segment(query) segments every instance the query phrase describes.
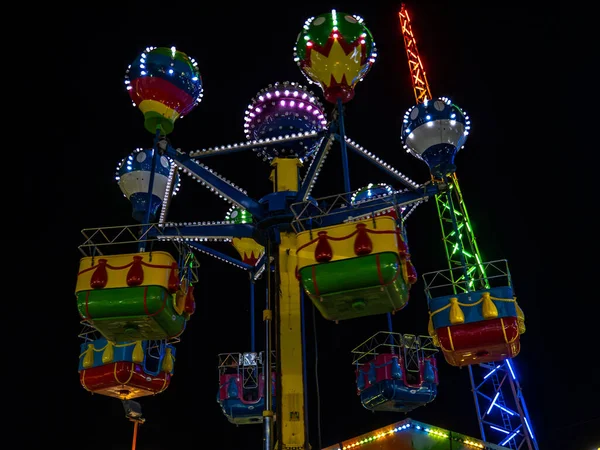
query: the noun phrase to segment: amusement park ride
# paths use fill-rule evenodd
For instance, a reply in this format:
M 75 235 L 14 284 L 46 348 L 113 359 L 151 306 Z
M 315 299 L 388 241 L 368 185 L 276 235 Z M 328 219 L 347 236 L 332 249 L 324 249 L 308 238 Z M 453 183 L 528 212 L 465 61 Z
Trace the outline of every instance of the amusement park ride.
M 173 375 L 177 345 L 195 312 L 194 288 L 200 277 L 197 253 L 203 253 L 237 266 L 249 274 L 254 312 L 254 282 L 266 276 L 267 294 L 262 317 L 264 324 L 264 349 L 256 352 L 254 339 L 248 351 L 218 355 L 217 403 L 230 423 L 238 425 L 260 424 L 263 428 L 263 449 L 309 450 L 305 396 L 303 328 L 305 298 L 328 320 L 337 322 L 378 315 L 402 314 L 418 276 L 411 260 L 404 222 L 419 204 L 435 198 L 449 268 L 422 275 L 429 309 L 429 336 L 419 336 L 380 330 L 353 350 L 357 393 L 362 405 L 368 410 L 407 413 L 434 400 L 438 390 L 437 356 L 440 352 L 449 365 L 468 368 L 482 439 L 505 447 L 538 449 L 512 360 L 520 351 L 520 337 L 525 330 L 523 313 L 517 304 L 506 260 L 484 261 L 480 255 L 455 172 L 454 157 L 464 145 L 470 129 L 469 117 L 446 97 L 432 98 L 404 4 L 399 16 L 417 104 L 406 112 L 400 138 L 405 150 L 428 165 L 432 178 L 420 185 L 345 135 L 344 104 L 352 100 L 356 86 L 367 74 L 378 56 L 373 38 L 360 16 L 333 11 L 307 19 L 295 45 L 295 60 L 308 81 L 321 87 L 326 101 L 334 106 L 329 119 L 324 106 L 312 92 L 296 82 L 271 83 L 254 97 L 246 110 L 244 128 L 247 141 L 185 153 L 167 140 L 176 120 L 190 113 L 202 100 L 203 84 L 196 60 L 175 48 L 147 47 L 128 68 L 125 82 L 132 102 L 143 112 L 145 128 L 154 136 L 154 146 L 133 150 L 117 167 L 116 180 L 132 207 L 135 225 L 85 229 L 75 293 L 82 324 L 79 370 L 81 384 L 89 392 L 122 400 L 129 418 L 135 423 L 134 442 L 141 416 L 136 399 L 161 393 L 168 387 Z M 232 205 L 222 222 L 168 222 L 168 209 L 185 174 Z M 205 164 L 211 157 L 251 150 L 269 165 L 273 191 L 256 200 Z M 344 192 L 317 199 L 310 196 L 328 154 L 336 146 L 341 153 Z M 347 150 L 357 153 L 392 179 L 392 184 L 374 183 L 357 190 L 351 190 Z M 239 254 L 239 260 L 209 247 L 215 241 L 231 242 Z M 462 440 L 454 448 L 501 448 Z

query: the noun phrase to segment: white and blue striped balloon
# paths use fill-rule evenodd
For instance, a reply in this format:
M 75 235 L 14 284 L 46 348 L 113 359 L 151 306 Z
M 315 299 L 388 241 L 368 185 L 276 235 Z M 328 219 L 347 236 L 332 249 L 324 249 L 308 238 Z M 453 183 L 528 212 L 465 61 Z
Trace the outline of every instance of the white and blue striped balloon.
M 444 97 L 423 102 L 410 108 L 405 114 L 403 122 L 401 139 L 405 150 L 428 164 L 433 176 L 443 177 L 456 171 L 454 160 L 456 154 L 465 144 L 470 128 L 470 121 L 468 116 L 457 106 Z
M 145 222 L 149 211 L 149 221 L 154 222 L 166 196 L 169 183 L 176 183 L 171 195 L 175 195 L 179 188 L 179 178 L 177 174 L 173 180 L 172 170 L 173 164 L 171 159 L 163 155 L 157 155 L 151 197 L 148 196 L 151 175 L 154 150 L 138 148 L 121 161 L 117 167 L 116 179 L 123 194 L 132 204 L 132 217 L 141 223 Z

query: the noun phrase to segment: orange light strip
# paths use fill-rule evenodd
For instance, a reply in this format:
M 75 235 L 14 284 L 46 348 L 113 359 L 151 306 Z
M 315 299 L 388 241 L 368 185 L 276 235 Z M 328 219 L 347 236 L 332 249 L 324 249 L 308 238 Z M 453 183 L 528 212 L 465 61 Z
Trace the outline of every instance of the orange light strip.
M 416 40 L 413 33 L 410 18 L 406 9 L 405 4 L 402 4 L 399 15 L 401 30 L 403 36 L 414 93 L 417 104 L 422 103 L 426 100 L 432 98 L 425 71 L 417 49 Z

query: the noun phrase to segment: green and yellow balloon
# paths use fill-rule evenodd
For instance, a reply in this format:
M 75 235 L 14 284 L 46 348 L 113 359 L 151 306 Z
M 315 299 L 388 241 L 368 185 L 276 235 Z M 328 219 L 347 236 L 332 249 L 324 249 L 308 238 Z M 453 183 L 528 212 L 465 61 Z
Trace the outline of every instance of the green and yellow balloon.
M 353 98 L 356 84 L 363 79 L 372 66 L 377 56 L 376 47 L 371 33 L 364 24 L 364 20 L 360 16 L 343 13 L 332 11 L 307 20 L 301 33 L 299 33 L 294 51 L 294 59 L 308 80 L 321 86 L 326 100 L 331 103 L 346 102 Z

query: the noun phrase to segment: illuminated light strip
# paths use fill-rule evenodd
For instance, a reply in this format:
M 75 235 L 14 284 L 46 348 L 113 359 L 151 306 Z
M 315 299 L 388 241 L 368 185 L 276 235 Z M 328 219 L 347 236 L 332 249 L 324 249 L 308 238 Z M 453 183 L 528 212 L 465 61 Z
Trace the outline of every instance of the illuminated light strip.
M 486 375 L 482 378 L 484 379 L 488 378 L 491 375 L 502 366 L 500 365 L 497 366 L 497 367 L 492 370 Z
M 495 406 L 506 412 L 512 416 L 516 415 L 517 414 L 513 411 L 512 411 L 507 408 L 496 403 L 496 401 L 501 393 L 502 392 L 498 391 L 495 396 L 486 413 L 486 415 L 490 413 L 493 407 Z
M 509 409 L 502 406 L 498 404 L 494 405 L 496 406 L 502 410 L 513 416 L 517 415 L 516 414 L 514 411 L 509 410 Z
M 413 213 L 417 206 L 424 202 L 423 201 L 423 200 L 419 200 L 413 204 L 408 212 L 403 212 L 402 216 L 405 221 L 412 213 Z M 425 200 L 426 202 L 427 200 L 427 199 Z
M 381 159 L 365 149 L 354 141 L 349 139 L 350 138 L 345 137 L 346 143 L 350 145 L 354 149 L 358 151 L 364 155 L 389 173 L 396 178 L 401 182 L 407 186 L 411 188 L 419 188 L 421 185 L 418 184 Z
M 514 432 L 499 445 L 503 446 L 515 437 L 518 433 L 518 431 L 516 431 Z
M 428 428 L 424 428 L 418 425 L 413 425 L 409 423 L 392 429 L 386 432 L 380 432 L 369 437 L 364 438 L 348 445 L 339 447 L 337 450 L 349 450 L 374 441 L 394 434 L 398 432 L 404 431 L 412 427 L 419 431 L 423 431 L 435 436 L 446 438 L 460 442 L 466 445 L 483 449 L 490 448 L 478 442 L 472 441 L 467 439 L 465 440 L 448 436 L 450 435 L 442 431 Z
M 203 157 L 233 150 L 243 150 L 251 148 L 261 144 L 265 144 L 285 142 L 289 142 L 308 137 L 320 134 L 314 130 L 309 132 L 299 133 L 292 133 L 288 135 L 285 135 L 274 138 L 267 138 L 249 141 L 247 142 L 222 145 L 219 147 L 210 147 L 206 149 L 198 150 L 189 153 L 189 157 Z
M 192 160 L 195 162 L 201 167 L 220 179 L 221 180 L 226 183 L 233 188 L 237 190 L 242 193 L 247 195 L 247 191 L 237 186 L 232 182 L 228 180 L 218 173 L 204 164 L 197 161 L 198 160 Z
M 198 236 L 188 237 L 182 235 L 180 236 L 158 236 L 157 239 L 163 241 L 167 241 L 190 242 L 232 242 L 232 238 L 227 236 L 222 236 L 206 238 L 196 237 Z
M 196 247 L 194 247 L 194 250 L 196 250 L 200 252 L 211 256 L 219 260 L 230 264 L 238 268 L 245 270 L 245 267 L 242 266 L 235 263 L 231 261 L 220 257 L 209 251 L 204 250 Z
M 159 228 L 163 229 L 164 228 L 176 227 L 189 226 L 198 226 L 221 225 L 232 225 L 236 223 L 232 220 L 225 220 L 223 221 L 213 221 L 191 222 L 169 222 L 162 224 Z
M 524 420 L 527 428 L 531 437 L 534 438 L 534 436 L 532 432 L 531 428 L 526 417 L 524 417 Z
M 176 172 L 175 171 L 176 165 L 171 161 L 171 165 L 169 174 L 166 185 L 164 198 L 163 198 L 160 216 L 158 221 L 160 225 L 165 222 L 167 211 L 167 205 L 169 201 L 169 195 L 175 195 L 175 190 L 171 191 L 171 187 L 174 181 Z
M 198 222 L 168 223 L 164 223 L 159 226 L 160 229 L 173 228 L 180 234 L 171 236 L 157 235 L 157 239 L 163 241 L 193 242 L 232 242 L 233 236 L 213 236 L 209 237 L 187 236 L 181 234 L 178 227 L 196 226 L 195 227 L 201 226 L 230 225 L 236 222 L 226 220 L 224 221 Z
M 308 113 L 313 114 L 320 123 L 322 129 L 327 123 L 323 111 L 323 105 L 316 97 L 312 91 L 307 91 L 305 87 L 294 82 L 287 81 L 282 83 L 278 82 L 264 89 L 263 88 L 247 107 L 244 127 L 246 138 L 251 140 L 251 132 L 250 128 L 253 123 L 259 120 L 255 118 L 260 115 L 265 107 L 270 107 L 269 103 L 275 104 L 274 100 L 279 100 L 279 105 L 286 107 L 286 100 L 290 102 L 287 105 L 293 109 L 297 107 L 299 111 L 304 110 Z
M 395 211 L 399 205 L 394 201 L 393 201 L 391 206 L 382 209 L 374 213 L 368 213 L 360 216 L 353 217 L 349 217 L 346 221 L 353 221 L 362 220 L 373 217 L 373 214 L 377 216 L 384 214 L 388 212 Z M 408 192 L 408 190 L 398 190 L 388 194 L 384 194 L 376 196 L 363 200 L 354 203 L 354 205 L 359 205 L 376 199 L 379 200 L 384 200 L 388 198 L 394 199 L 396 194 L 402 194 Z M 410 215 L 419 204 L 424 201 L 420 200 L 418 201 L 409 203 L 406 205 L 400 205 L 401 215 L 404 220 Z M 411 208 L 408 212 L 405 212 L 410 204 Z
M 266 261 L 255 273 L 253 278 L 255 279 L 253 280 L 257 280 L 261 275 L 264 271 L 266 267 Z
M 486 414 L 490 414 L 491 411 L 494 406 L 496 401 L 498 398 L 500 394 L 500 392 L 497 392 L 486 413 Z
M 508 366 L 512 376 L 513 380 L 516 380 L 516 377 L 512 367 L 510 363 L 510 360 L 507 359 L 506 362 Z
M 244 208 L 243 205 L 239 204 L 223 192 L 216 188 L 208 182 L 204 181 L 201 177 L 196 174 L 179 162 L 175 162 L 180 168 L 184 173 L 191 177 L 204 186 L 212 192 L 219 196 L 219 198 L 223 199 L 229 203 Z M 215 176 L 228 185 L 233 188 L 246 195 L 247 195 L 247 191 L 244 190 L 234 184 L 213 170 L 201 163 L 199 163 L 195 160 L 192 159 L 192 161 Z
M 318 164 L 318 165 L 312 176 L 312 179 L 309 180 L 309 186 L 304 196 L 304 200 L 306 200 L 312 191 L 317 179 L 320 172 L 320 168 L 323 164 L 330 150 L 335 135 L 331 134 L 326 144 L 322 154 L 318 162 L 315 157 L 312 160 L 307 171 L 307 176 L 311 173 L 311 169 L 313 164 Z M 306 181 L 306 176 L 302 183 L 303 186 Z
M 490 428 L 501 432 L 507 434 L 509 434 L 509 431 L 496 427 L 492 425 L 490 425 Z

